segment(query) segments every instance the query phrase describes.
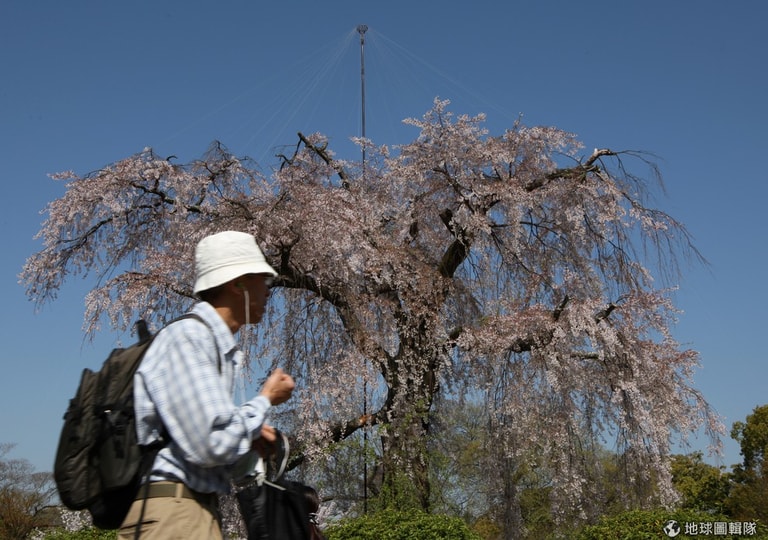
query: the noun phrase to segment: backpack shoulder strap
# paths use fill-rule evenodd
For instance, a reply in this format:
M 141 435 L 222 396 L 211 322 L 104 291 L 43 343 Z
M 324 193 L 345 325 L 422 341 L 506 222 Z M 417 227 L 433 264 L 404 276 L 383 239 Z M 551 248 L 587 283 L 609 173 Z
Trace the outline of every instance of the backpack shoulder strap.
M 184 319 L 194 319 L 204 324 L 209 330 L 213 335 L 213 330 L 211 326 L 199 315 L 195 313 L 189 312 L 178 317 L 165 326 L 169 326 L 174 323 Z M 216 348 L 217 360 L 217 368 L 220 375 L 222 372 L 222 366 L 221 353 L 217 342 L 214 335 L 214 344 Z
M 139 336 L 140 343 L 146 343 L 153 339 L 162 329 L 153 336 L 149 332 L 146 323 L 143 319 L 136 322 L 136 325 Z M 176 318 L 164 326 L 163 329 L 183 319 L 194 319 L 199 321 L 205 325 L 212 334 L 213 332 L 211 326 L 200 316 L 194 313 L 189 312 Z M 149 446 L 149 448 L 155 451 L 155 454 L 166 444 L 170 437 L 164 425 L 163 424 L 161 435 L 159 440 Z M 217 358 L 217 366 L 219 374 L 222 374 L 222 364 L 220 351 L 214 336 L 214 343 L 216 348 Z M 148 463 L 151 467 L 154 458 Z

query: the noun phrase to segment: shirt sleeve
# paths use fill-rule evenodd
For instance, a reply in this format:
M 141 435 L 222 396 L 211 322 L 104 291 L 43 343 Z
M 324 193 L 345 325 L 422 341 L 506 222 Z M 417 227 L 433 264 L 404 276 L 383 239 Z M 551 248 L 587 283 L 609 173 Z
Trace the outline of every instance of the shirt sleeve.
M 152 357 L 146 370 L 142 362 L 141 373 L 144 385 L 171 440 L 171 444 L 177 446 L 186 461 L 201 467 L 212 467 L 233 464 L 250 450 L 252 440 L 259 436 L 270 406 L 268 399 L 263 396 L 255 397 L 239 407 L 234 404 L 231 393 L 234 371 L 232 362 L 221 361 L 222 373 L 219 372 L 216 346 L 212 334 L 203 324 L 196 321 L 186 321 L 170 326 L 156 337 L 151 347 Z

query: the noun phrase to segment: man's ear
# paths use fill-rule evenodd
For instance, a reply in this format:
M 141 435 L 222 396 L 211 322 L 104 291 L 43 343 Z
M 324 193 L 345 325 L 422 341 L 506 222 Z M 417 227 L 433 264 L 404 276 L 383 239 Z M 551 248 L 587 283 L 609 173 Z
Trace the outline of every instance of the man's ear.
M 236 279 L 226 283 L 227 290 L 232 294 L 237 296 L 241 296 L 242 292 L 246 290 L 245 284 L 241 281 Z

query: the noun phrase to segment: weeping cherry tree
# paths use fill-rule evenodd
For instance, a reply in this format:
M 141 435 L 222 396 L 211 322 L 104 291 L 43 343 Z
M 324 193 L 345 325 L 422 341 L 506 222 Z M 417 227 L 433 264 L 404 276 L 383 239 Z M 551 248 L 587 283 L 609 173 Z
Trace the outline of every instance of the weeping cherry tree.
M 300 135 L 295 149 L 282 155 L 271 172 L 215 143 L 200 160 L 178 165 L 148 149 L 90 174 L 61 173 L 54 178 L 68 182 L 65 195 L 49 204 L 41 231 L 42 249 L 28 259 L 20 276 L 30 298 L 39 303 L 51 301 L 70 275 L 96 275 L 94 287 L 86 298 L 84 329 L 93 334 L 104 322 L 121 331 L 143 316 L 157 327 L 193 304 L 193 247 L 202 236 L 230 228 L 252 233 L 278 272 L 268 313 L 249 339 L 252 361 L 283 366 L 297 377 L 298 389 L 290 409 L 294 434 L 306 460 L 322 458 L 325 447 L 371 425 L 380 436 L 382 481 L 398 489 L 408 486 L 425 509 L 430 501 L 428 441 L 431 417 L 442 398 L 472 397 L 485 405 L 494 442 L 510 471 L 534 454 L 551 472 L 554 511 L 579 509 L 586 497 L 590 463 L 583 449 L 598 440 L 614 445 L 630 485 L 652 483 L 657 501 L 674 501 L 669 472 L 669 452 L 674 441 L 702 428 L 717 440 L 722 426 L 692 382 L 698 353 L 682 348 L 670 334 L 678 313 L 669 297 L 683 257 L 699 258 L 683 225 L 649 204 L 653 187 L 624 166 L 629 160 L 649 171 L 650 180 L 659 181 L 655 168 L 642 154 L 599 149 L 584 154 L 576 137 L 553 127 L 527 127 L 518 122 L 501 135 L 491 136 L 484 127 L 484 116 L 454 116 L 442 100 L 422 118 L 405 120 L 420 132 L 412 143 L 390 148 L 359 139 L 369 155 L 365 163 L 337 159 L 322 134 Z M 504 488 L 513 514 L 516 489 L 512 481 Z M 370 414 L 362 415 L 364 387 Z

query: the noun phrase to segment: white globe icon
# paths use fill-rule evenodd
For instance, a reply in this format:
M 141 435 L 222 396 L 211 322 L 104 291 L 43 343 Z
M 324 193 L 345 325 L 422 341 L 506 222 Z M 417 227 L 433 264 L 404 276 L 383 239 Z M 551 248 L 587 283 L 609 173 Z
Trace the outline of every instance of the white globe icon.
M 681 530 L 680 526 L 678 522 L 674 520 L 670 520 L 665 523 L 663 529 L 664 533 L 669 537 L 675 537 L 680 534 Z

